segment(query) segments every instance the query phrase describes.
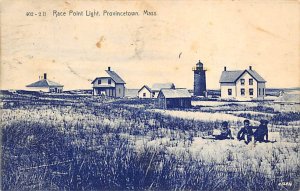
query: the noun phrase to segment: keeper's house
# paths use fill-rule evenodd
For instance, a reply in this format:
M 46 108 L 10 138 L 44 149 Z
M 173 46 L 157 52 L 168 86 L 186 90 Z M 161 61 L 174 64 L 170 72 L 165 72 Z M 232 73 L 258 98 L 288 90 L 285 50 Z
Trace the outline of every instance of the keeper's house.
M 105 96 L 114 97 L 118 98 L 125 97 L 125 82 L 116 72 L 112 71 L 110 67 L 108 67 L 108 68 L 102 76 L 100 77 L 95 78 L 92 82 L 93 86 L 93 95 L 101 95 Z
M 259 100 L 264 99 L 266 91 L 265 92 L 265 87 L 266 81 L 250 66 L 249 69 L 243 70 L 239 70 L 227 71 L 225 66 L 220 79 L 221 97 L 222 99 L 237 100 L 251 100 L 255 99 Z
M 63 89 L 63 85 L 60 84 L 56 82 L 51 81 L 47 79 L 47 73 L 43 73 L 45 74 L 43 76 L 39 76 L 39 81 L 33 83 L 26 86 L 28 90 L 44 92 L 57 93 L 62 93 Z
M 188 91 L 187 89 L 161 89 L 161 90 L 159 93 L 157 99 L 158 97 L 157 105 L 158 107 L 163 109 L 174 108 L 187 108 L 191 107 L 191 95 Z

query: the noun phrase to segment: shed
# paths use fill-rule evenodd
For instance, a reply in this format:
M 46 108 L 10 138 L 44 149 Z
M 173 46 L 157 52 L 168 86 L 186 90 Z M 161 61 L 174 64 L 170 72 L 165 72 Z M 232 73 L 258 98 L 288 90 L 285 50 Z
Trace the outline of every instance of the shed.
M 159 108 L 167 109 L 170 108 L 190 108 L 191 106 L 191 95 L 187 89 L 161 89 L 158 95 L 158 99 L 157 104 Z

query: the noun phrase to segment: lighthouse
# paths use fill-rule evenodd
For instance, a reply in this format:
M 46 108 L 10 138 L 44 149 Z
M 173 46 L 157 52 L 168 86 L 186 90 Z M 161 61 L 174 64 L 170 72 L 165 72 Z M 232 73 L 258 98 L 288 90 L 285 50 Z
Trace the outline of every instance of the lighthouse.
M 196 65 L 196 67 L 193 67 L 194 77 L 194 96 L 205 96 L 206 94 L 206 70 L 204 70 L 203 65 L 200 60 L 199 61 Z

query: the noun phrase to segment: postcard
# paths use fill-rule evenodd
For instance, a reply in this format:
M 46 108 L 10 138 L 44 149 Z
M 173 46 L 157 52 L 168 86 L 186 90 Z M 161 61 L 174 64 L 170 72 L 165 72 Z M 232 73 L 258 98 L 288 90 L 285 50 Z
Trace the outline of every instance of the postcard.
M 100 0 L 62 0 L 52 1 L 24 0 L 2 0 L 1 5 L 1 55 L 0 78 L 1 144 L 1 190 L 202 190 L 300 190 L 299 170 L 300 92 L 300 52 L 299 1 L 267 1 L 192 0 L 188 1 L 123 0 L 110 1 Z

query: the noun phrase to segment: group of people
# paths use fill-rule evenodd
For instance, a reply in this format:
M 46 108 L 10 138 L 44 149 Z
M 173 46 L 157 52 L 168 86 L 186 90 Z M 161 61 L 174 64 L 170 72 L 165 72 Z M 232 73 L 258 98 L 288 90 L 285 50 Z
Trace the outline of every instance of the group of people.
M 245 121 L 244 119 L 244 125 L 239 131 L 237 135 L 237 139 L 240 141 L 242 141 L 242 140 L 247 144 L 249 144 L 254 138 L 254 142 L 269 142 L 268 137 L 268 129 L 267 124 L 268 126 L 268 121 L 266 120 L 262 120 L 260 121 L 260 125 L 256 127 L 254 126 L 250 126 L 250 121 L 246 119 Z M 212 137 L 216 140 L 233 139 L 234 139 L 231 132 L 230 128 L 228 126 L 228 122 L 224 121 L 222 124 L 221 131 L 219 135 L 214 135 L 214 137 Z

